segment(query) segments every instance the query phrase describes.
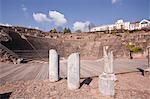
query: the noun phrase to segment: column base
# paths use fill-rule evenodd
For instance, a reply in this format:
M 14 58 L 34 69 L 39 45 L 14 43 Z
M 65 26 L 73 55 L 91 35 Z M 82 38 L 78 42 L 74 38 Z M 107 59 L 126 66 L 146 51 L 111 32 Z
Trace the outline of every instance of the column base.
M 115 94 L 115 84 L 116 78 L 115 74 L 111 74 L 103 73 L 99 76 L 99 91 L 103 94 L 101 95 L 108 96 L 114 96 Z
M 59 81 L 59 76 L 58 78 L 50 77 L 49 78 L 50 82 L 55 82 Z

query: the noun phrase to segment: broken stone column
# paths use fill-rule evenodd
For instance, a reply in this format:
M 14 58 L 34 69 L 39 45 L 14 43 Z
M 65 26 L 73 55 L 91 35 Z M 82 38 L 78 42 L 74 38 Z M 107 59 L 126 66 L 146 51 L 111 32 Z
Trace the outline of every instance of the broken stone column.
M 73 90 L 78 89 L 80 86 L 80 57 L 79 53 L 72 53 L 68 58 L 68 65 L 67 63 L 68 67 L 67 80 L 68 85 L 68 89 Z
M 49 78 L 51 82 L 54 82 L 59 80 L 59 60 L 58 55 L 56 51 L 57 50 L 51 49 L 49 52 Z
M 150 46 L 146 49 L 148 49 L 148 68 L 150 68 Z
M 103 48 L 104 56 L 104 72 L 107 73 L 113 73 L 113 52 L 112 51 L 108 53 L 107 50 L 108 50 L 108 46 L 106 46 Z
M 111 51 L 112 52 L 107 52 L 108 47 L 104 47 L 103 50 L 104 48 L 104 71 L 99 77 L 99 91 L 103 94 L 101 95 L 108 96 L 114 96 L 115 94 L 115 84 L 116 78 L 114 73 L 113 72 L 113 52 Z

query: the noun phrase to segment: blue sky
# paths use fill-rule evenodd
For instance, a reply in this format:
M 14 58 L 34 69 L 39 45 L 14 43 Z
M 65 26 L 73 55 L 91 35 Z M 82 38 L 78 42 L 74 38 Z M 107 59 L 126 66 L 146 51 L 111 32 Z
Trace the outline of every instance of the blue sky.
M 84 28 L 86 24 L 92 23 L 96 25 L 109 24 L 115 23 L 114 22 L 119 19 L 122 19 L 126 21 L 138 21 L 144 19 L 150 19 L 150 0 L 0 0 L 0 23 L 7 24 L 23 26 L 30 27 L 35 27 L 41 29 L 45 31 L 49 31 L 51 28 L 58 27 L 68 27 L 72 29 L 73 30 L 75 30 L 75 26 L 78 28 L 76 25 L 77 25 Z

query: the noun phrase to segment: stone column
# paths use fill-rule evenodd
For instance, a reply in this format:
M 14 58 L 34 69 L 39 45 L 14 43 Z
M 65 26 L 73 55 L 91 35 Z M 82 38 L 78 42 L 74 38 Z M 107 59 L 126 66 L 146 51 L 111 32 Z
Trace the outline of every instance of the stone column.
M 101 95 L 108 96 L 114 96 L 115 94 L 115 84 L 116 78 L 114 73 L 113 72 L 113 52 L 111 51 L 112 52 L 107 52 L 108 47 L 104 47 L 103 50 L 104 48 L 104 71 L 99 77 L 99 91 L 103 94 Z
M 113 68 L 113 51 L 112 51 L 108 53 L 109 66 L 107 73 L 111 73 L 110 74 L 114 73 Z
M 59 58 L 57 53 L 56 50 L 52 49 L 49 51 L 49 78 L 51 82 L 54 82 L 59 80 Z
M 106 72 L 106 74 L 109 70 L 108 71 L 109 67 L 109 62 L 107 52 L 108 46 L 104 46 L 103 49 L 104 58 L 103 56 L 104 60 L 104 72 Z
M 68 70 L 67 77 L 68 89 L 73 90 L 78 89 L 80 86 L 80 57 L 79 53 L 72 53 L 68 58 L 68 65 L 67 63 L 68 67 L 67 66 Z
M 103 48 L 104 56 L 104 72 L 107 73 L 113 73 L 113 52 L 111 51 L 112 52 L 107 52 L 108 46 L 106 46 Z
M 146 49 L 148 49 L 148 68 L 150 68 L 150 46 Z

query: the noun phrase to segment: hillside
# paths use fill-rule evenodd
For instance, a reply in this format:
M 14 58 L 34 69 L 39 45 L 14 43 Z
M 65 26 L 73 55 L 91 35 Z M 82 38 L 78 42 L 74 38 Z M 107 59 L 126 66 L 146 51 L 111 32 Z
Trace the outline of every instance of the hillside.
M 67 34 L 57 33 L 43 32 L 39 30 L 26 28 L 22 27 L 10 27 L 0 26 L 0 30 L 1 30 L 0 34 L 0 38 L 1 44 L 17 54 L 18 55 L 23 58 L 36 59 L 40 59 L 42 58 L 47 59 L 48 57 L 48 50 L 53 48 L 57 50 L 60 55 L 60 57 L 66 57 L 70 54 L 74 52 L 80 52 L 81 56 L 81 58 L 86 59 L 97 59 L 102 58 L 103 54 L 103 46 L 109 46 L 109 50 L 113 50 L 114 51 L 114 55 L 117 59 L 117 57 L 122 57 L 129 58 L 130 54 L 130 49 L 129 51 L 128 45 L 134 45 L 134 47 L 143 49 L 140 51 L 141 55 L 146 56 L 146 50 L 147 46 L 150 46 L 150 32 L 148 31 L 139 31 L 131 33 L 126 32 L 122 33 L 112 34 L 107 34 L 102 32 L 88 33 L 77 33 Z

